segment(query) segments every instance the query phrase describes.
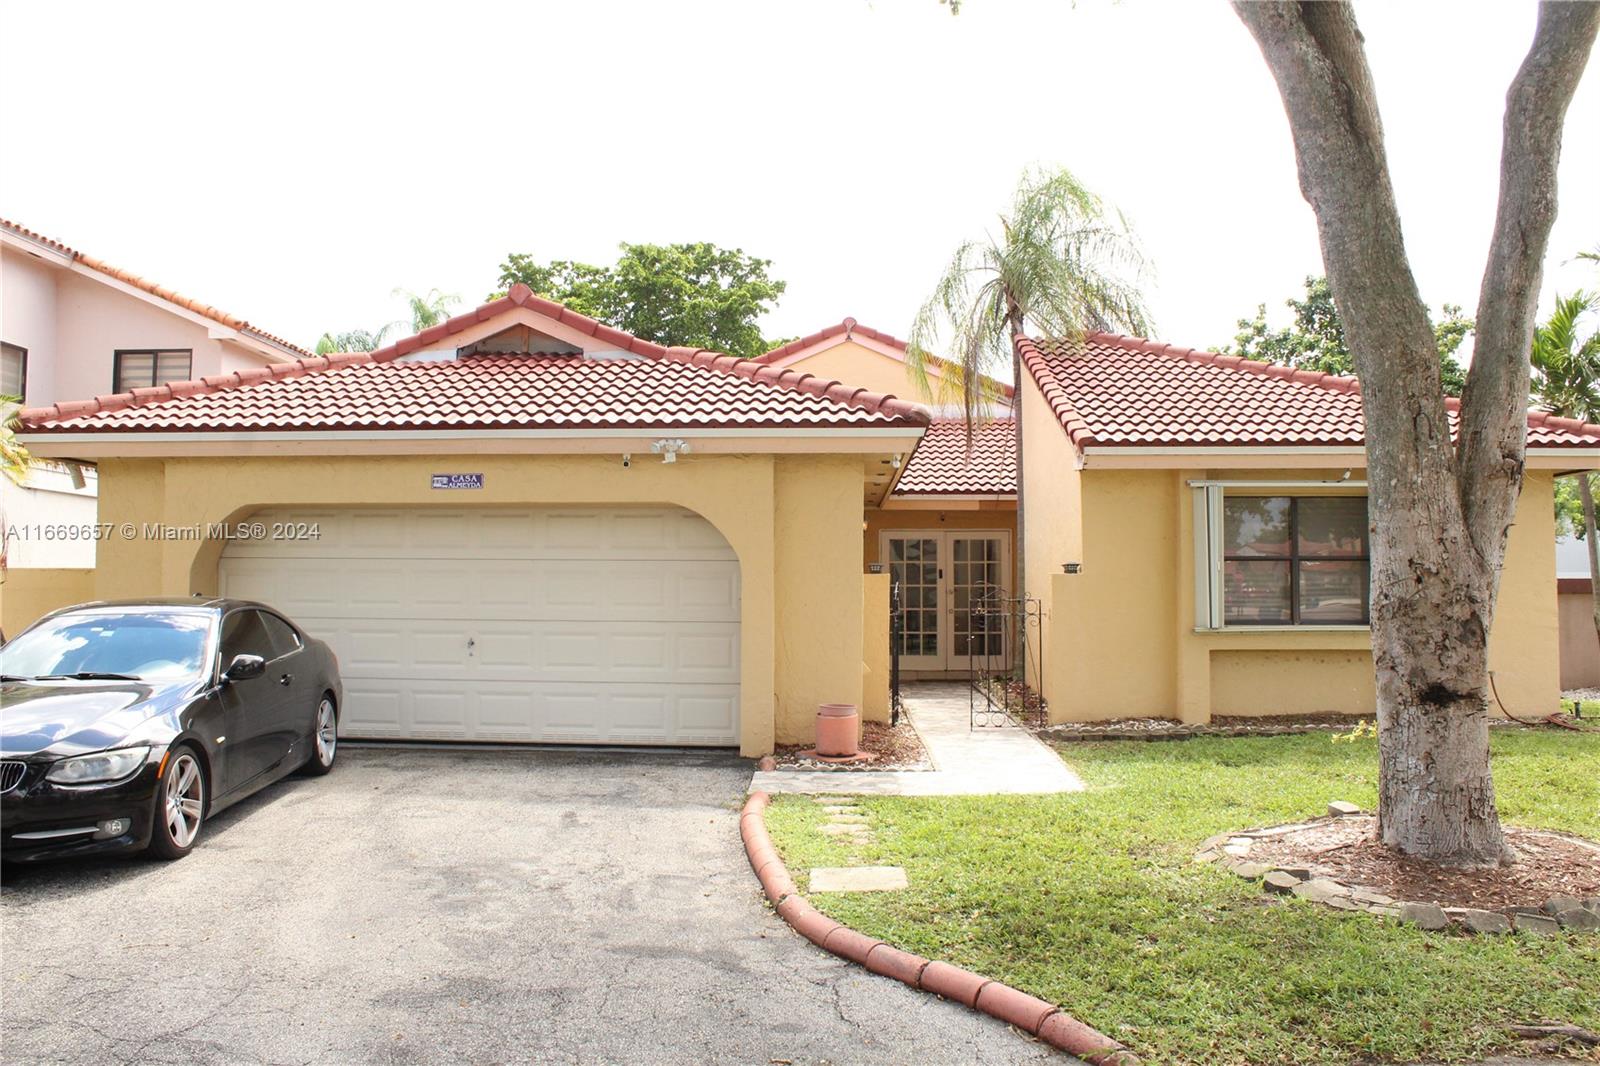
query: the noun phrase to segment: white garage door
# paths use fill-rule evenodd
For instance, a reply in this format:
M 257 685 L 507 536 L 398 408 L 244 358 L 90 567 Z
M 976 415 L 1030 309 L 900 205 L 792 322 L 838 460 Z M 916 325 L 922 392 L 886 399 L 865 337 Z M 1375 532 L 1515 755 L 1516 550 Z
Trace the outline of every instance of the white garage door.
M 543 508 L 539 509 L 305 510 L 261 512 L 249 521 L 315 527 L 315 538 L 230 541 L 220 562 L 220 593 L 270 603 L 336 650 L 345 688 L 340 735 L 370 738 L 723 746 L 737 744 L 739 692 L 739 571 L 734 551 L 708 522 L 688 511 L 668 508 Z

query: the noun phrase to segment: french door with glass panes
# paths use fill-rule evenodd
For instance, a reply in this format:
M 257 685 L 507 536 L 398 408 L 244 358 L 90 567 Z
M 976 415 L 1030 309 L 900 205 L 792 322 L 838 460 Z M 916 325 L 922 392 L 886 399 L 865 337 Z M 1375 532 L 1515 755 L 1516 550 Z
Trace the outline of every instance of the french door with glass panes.
M 1010 534 L 1003 531 L 926 531 L 884 531 L 879 554 L 898 589 L 903 622 L 898 639 L 903 670 L 964 671 L 975 665 L 984 670 L 1004 669 L 1009 657 L 1003 620 L 993 607 L 1010 592 Z

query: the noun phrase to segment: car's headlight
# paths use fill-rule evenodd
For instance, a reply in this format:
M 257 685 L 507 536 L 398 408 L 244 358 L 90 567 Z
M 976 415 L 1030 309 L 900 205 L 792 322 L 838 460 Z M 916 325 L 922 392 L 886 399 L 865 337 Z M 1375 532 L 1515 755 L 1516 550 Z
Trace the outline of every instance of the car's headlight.
M 115 781 L 129 776 L 144 766 L 151 748 L 140 746 L 113 750 L 59 760 L 47 773 L 45 778 L 54 783 L 68 785 L 80 785 Z

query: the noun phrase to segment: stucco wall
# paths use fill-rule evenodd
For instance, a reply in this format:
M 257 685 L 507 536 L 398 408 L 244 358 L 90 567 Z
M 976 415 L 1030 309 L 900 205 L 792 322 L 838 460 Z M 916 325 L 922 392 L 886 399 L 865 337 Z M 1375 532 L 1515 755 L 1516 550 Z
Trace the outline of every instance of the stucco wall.
M 741 577 L 741 750 L 748 755 L 765 754 L 778 742 L 809 742 L 818 702 L 863 703 L 863 607 L 860 458 L 843 456 L 685 456 L 673 464 L 637 461 L 625 470 L 616 456 L 483 456 L 472 457 L 470 467 L 485 474 L 485 487 L 471 504 L 672 504 L 700 513 L 716 526 L 739 556 Z M 234 520 L 268 506 L 463 506 L 460 492 L 443 499 L 428 486 L 441 461 L 424 456 L 397 457 L 275 457 L 112 460 L 101 464 L 101 521 L 184 526 Z M 141 535 L 130 540 L 114 538 L 102 544 L 95 591 L 102 596 L 215 593 L 220 541 L 158 540 Z
M 909 377 L 905 363 L 870 349 L 853 341 L 846 341 L 788 365 L 790 369 L 810 373 L 822 378 L 842 381 L 854 386 L 919 402 L 928 402 L 932 397 L 915 387 Z M 930 384 L 936 387 L 937 382 L 930 377 Z
M 1098 470 L 1091 467 L 1081 473 L 1083 512 L 1083 573 L 1051 575 L 1050 639 L 1045 658 L 1052 720 L 1073 722 L 1143 714 L 1205 722 L 1212 714 L 1370 713 L 1374 706 L 1369 632 L 1361 627 L 1197 631 L 1194 622 L 1194 558 L 1189 479 L 1241 477 L 1254 480 L 1335 478 L 1341 471 Z M 1530 470 L 1508 544 L 1489 661 L 1501 699 L 1517 715 L 1550 714 L 1559 696 L 1551 475 Z
M 47 396 L 54 399 L 57 342 L 56 331 L 56 307 L 54 271 L 38 258 L 0 244 L 0 340 L 27 349 L 26 390 L 25 402 L 29 405 L 44 403 Z
M 94 599 L 94 571 L 89 569 L 33 569 L 29 570 L 8 570 L 0 581 L 0 630 L 8 637 L 15 636 L 45 613 Z
M 1588 589 L 1588 578 L 1574 580 L 1582 586 L 1583 591 L 1558 591 L 1558 608 L 1560 683 L 1562 689 L 1600 687 L 1600 639 L 1597 635 L 1593 617 L 1594 606 L 1592 594 Z
M 1054 600 L 1065 563 L 1083 561 L 1084 547 L 1082 480 L 1073 448 L 1030 376 L 1024 373 L 1021 393 L 1024 424 L 1023 473 L 1025 496 L 1024 518 L 1026 525 L 1024 541 L 1026 592 L 1042 601 L 1043 661 L 1029 664 L 1029 680 L 1053 704 L 1067 699 L 1088 663 L 1077 654 L 1072 631 L 1055 609 Z
M 775 669 L 777 680 L 776 735 L 780 744 L 813 740 L 817 707 L 823 703 L 862 704 L 863 603 L 861 521 L 862 466 L 858 457 L 784 456 L 775 462 L 775 579 L 778 610 Z

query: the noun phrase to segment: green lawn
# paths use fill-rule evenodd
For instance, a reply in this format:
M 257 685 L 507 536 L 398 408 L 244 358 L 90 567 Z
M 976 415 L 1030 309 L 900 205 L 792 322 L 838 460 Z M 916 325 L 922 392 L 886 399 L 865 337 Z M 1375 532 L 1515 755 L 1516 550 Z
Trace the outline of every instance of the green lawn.
M 1273 901 L 1226 871 L 1189 861 L 1200 840 L 1215 833 L 1320 815 L 1330 798 L 1375 804 L 1375 741 L 1336 744 L 1320 736 L 1071 744 L 1062 750 L 1089 786 L 1086 793 L 1062 796 L 862 799 L 873 833 L 869 845 L 841 843 L 816 831 L 825 814 L 810 798 L 782 797 L 769 809 L 768 827 L 803 891 L 812 866 L 878 863 L 906 866 L 912 888 L 901 893 L 814 895 L 811 902 L 839 921 L 907 950 L 961 964 L 1045 998 L 1130 1046 L 1150 1063 L 1334 1063 L 1354 1061 L 1470 1060 L 1513 1045 L 1507 1023 L 1557 1019 L 1600 1031 L 1600 938 L 1469 937 L 1433 934 L 1300 901 Z M 1545 731 L 1494 734 L 1494 764 L 1502 815 L 1507 822 L 1600 836 L 1600 735 Z

